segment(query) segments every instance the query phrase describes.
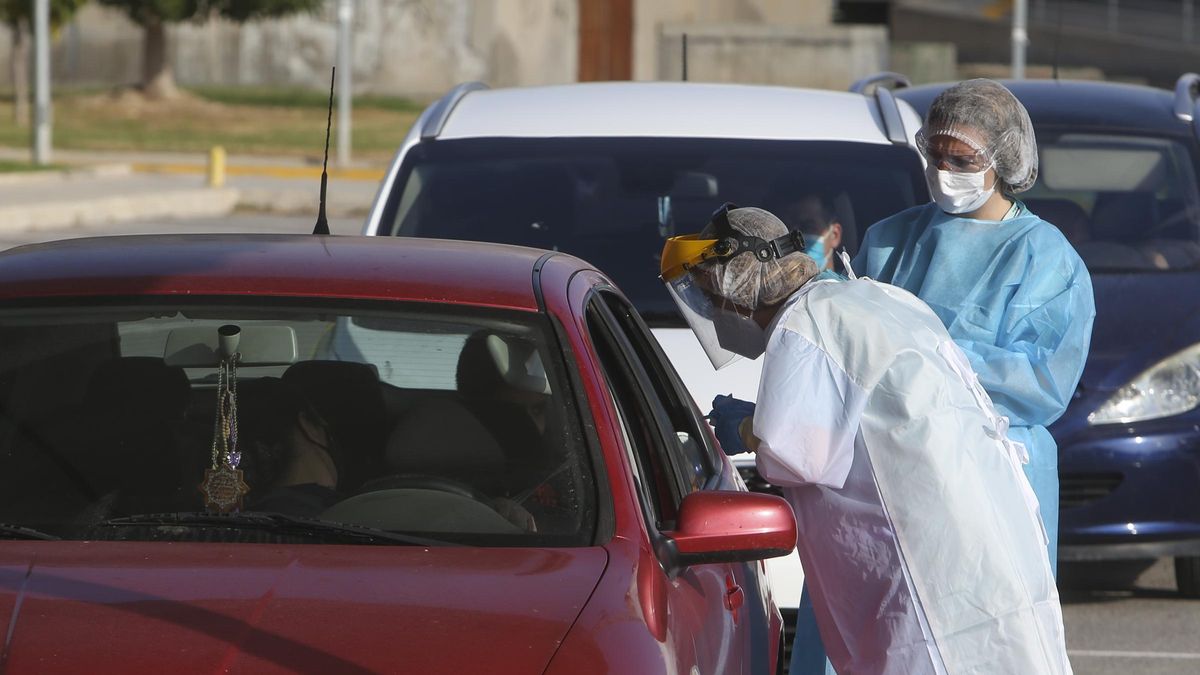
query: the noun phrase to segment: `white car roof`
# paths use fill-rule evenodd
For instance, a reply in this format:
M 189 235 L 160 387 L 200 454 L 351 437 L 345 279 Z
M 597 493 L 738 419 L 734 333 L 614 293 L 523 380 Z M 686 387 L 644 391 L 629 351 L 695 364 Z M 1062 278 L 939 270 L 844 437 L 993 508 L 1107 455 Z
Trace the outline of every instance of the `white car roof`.
M 867 143 L 888 143 L 875 99 L 854 93 L 772 86 L 670 82 L 612 82 L 470 91 L 456 104 L 438 135 L 439 140 L 479 137 L 669 137 L 859 141 Z

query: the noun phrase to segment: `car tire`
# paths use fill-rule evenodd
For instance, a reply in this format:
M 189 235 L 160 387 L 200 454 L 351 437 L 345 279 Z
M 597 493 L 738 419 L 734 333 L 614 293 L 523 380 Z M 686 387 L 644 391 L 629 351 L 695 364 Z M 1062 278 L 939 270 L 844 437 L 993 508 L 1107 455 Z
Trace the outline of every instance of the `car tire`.
M 1200 557 L 1190 556 L 1192 557 L 1175 557 L 1175 570 L 1178 592 L 1185 598 L 1200 598 Z

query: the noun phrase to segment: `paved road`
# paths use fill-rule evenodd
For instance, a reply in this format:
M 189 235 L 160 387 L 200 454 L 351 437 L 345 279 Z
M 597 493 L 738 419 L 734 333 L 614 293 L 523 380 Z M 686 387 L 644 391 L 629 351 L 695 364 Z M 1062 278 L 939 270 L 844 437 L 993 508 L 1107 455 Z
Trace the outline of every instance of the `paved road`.
M 1154 562 L 1066 564 L 1059 570 L 1071 662 L 1077 675 L 1194 675 L 1200 672 L 1200 600 L 1186 600 L 1179 597 L 1175 588 L 1173 564 L 1165 560 Z
M 1179 599 L 1175 589 L 1173 568 L 1168 560 L 1155 563 L 1109 564 L 1064 564 L 1060 574 L 1069 648 L 1074 669 L 1078 675 L 1194 675 L 1200 672 L 1200 600 Z M 236 213 L 228 217 L 170 220 L 77 228 L 47 232 L 0 233 L 0 248 L 66 237 L 157 232 L 197 233 L 202 232 L 311 232 L 312 217 Z M 334 234 L 358 234 L 362 222 L 357 218 L 332 218 L 330 224 Z

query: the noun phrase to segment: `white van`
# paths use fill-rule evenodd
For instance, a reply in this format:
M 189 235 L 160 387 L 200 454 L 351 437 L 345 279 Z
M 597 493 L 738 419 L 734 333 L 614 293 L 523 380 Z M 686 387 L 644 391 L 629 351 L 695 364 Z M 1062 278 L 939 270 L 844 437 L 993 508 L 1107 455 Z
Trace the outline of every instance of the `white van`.
M 590 261 L 617 283 L 648 323 L 703 412 L 718 393 L 754 400 L 761 363 L 742 360 L 716 373 L 658 279 L 660 254 L 665 237 L 699 231 L 724 201 L 779 212 L 806 195 L 820 194 L 842 224 L 846 248 L 852 255 L 864 229 L 872 222 L 929 199 L 913 138 L 921 118 L 886 88 L 876 87 L 872 95 L 781 87 L 690 83 L 633 83 L 625 82 L 489 90 L 476 83 L 461 85 L 428 108 L 418 119 L 392 163 L 367 220 L 364 234 L 478 240 L 564 251 Z M 774 594 L 791 632 L 804 578 L 796 555 L 766 561 Z M 750 489 L 774 490 L 757 476 L 752 456 L 735 458 Z

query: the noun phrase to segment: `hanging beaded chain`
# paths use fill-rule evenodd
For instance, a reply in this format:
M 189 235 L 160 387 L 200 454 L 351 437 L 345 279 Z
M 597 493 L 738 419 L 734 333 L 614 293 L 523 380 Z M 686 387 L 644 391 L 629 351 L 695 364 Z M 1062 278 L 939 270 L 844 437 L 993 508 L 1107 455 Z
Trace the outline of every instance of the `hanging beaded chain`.
M 232 356 L 221 361 L 218 368 L 217 407 L 214 422 L 214 429 L 211 453 L 211 468 L 215 470 L 222 464 L 231 469 L 238 469 L 242 456 L 238 446 L 237 364 L 240 354 L 235 352 Z

